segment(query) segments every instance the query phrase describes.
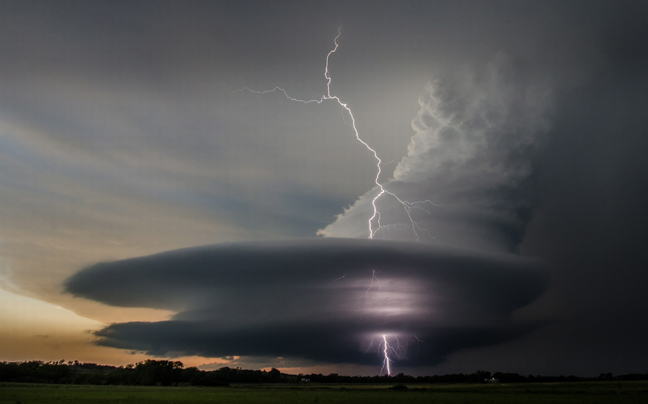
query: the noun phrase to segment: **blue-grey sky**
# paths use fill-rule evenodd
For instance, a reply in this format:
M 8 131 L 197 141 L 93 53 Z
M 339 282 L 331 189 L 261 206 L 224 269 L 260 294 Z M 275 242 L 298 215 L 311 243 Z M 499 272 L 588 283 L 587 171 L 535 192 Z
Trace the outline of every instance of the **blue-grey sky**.
M 429 295 L 417 288 L 415 297 L 377 306 L 385 309 L 423 301 L 426 308 L 406 317 L 410 330 L 448 338 L 429 339 L 420 358 L 395 360 L 394 368 L 420 374 L 481 369 L 552 374 L 645 371 L 646 309 L 645 204 L 648 198 L 645 151 L 648 48 L 648 7 L 642 1 L 352 1 L 240 1 L 6 1 L 0 4 L 0 275 L 3 331 L 0 336 L 0 359 L 87 359 L 122 363 L 152 355 L 198 356 L 197 361 L 369 373 L 380 371 L 363 352 L 345 362 L 349 339 L 379 330 L 379 320 L 356 325 L 355 309 L 341 313 L 337 304 L 319 306 L 306 298 L 315 313 L 339 313 L 335 321 L 317 323 L 291 311 L 317 282 L 341 278 L 339 262 L 291 257 L 349 254 L 355 294 L 363 273 L 372 280 L 374 247 L 342 238 L 368 239 L 377 160 L 354 135 L 349 114 L 335 100 L 306 104 L 292 102 L 280 92 L 259 94 L 238 89 L 269 90 L 278 85 L 293 97 L 305 100 L 326 96 L 325 62 L 340 28 L 337 51 L 329 56 L 330 91 L 352 110 L 358 133 L 382 160 L 379 183 L 410 205 L 386 194 L 375 202 L 381 213 L 374 238 L 387 240 L 384 248 L 409 242 L 401 283 L 394 263 L 378 272 L 401 298 L 410 283 L 429 286 Z M 262 294 L 236 293 L 242 285 L 214 286 L 214 293 L 238 295 L 247 331 L 214 334 L 204 330 L 205 324 L 234 322 L 207 313 L 219 300 L 190 300 L 214 275 L 240 271 L 222 251 L 207 259 L 200 249 L 154 257 L 173 257 L 174 268 L 161 261 L 158 276 L 127 259 L 205 245 L 224 251 L 223 242 L 254 255 L 258 248 L 270 248 L 268 261 L 249 264 L 246 274 L 291 273 L 295 261 L 303 263 L 300 281 L 270 283 Z M 484 307 L 509 272 L 492 268 L 493 255 L 518 260 L 527 299 L 497 297 L 481 320 L 474 305 L 450 308 L 471 292 Z M 470 264 L 490 275 L 478 294 L 474 278 L 445 280 L 444 305 L 433 306 L 437 272 L 411 268 L 411 261 L 434 269 L 449 251 L 462 257 L 459 273 Z M 253 347 L 260 331 L 285 327 L 301 335 L 337 336 L 324 350 Z M 126 298 L 126 281 L 94 278 L 96 269 L 131 272 L 152 297 L 178 286 L 178 305 Z M 179 343 L 172 332 L 156 347 L 144 345 L 128 331 L 149 320 L 163 340 L 170 322 L 192 319 L 194 348 Z M 276 306 L 277 315 L 253 321 L 250 308 L 277 294 L 295 297 Z M 40 304 L 59 308 L 61 320 L 55 333 L 38 315 Z M 193 274 L 197 279 L 181 284 L 192 262 L 215 269 Z M 541 277 L 525 273 L 530 256 L 542 261 Z M 217 335 L 225 349 L 202 350 L 202 341 Z M 70 341 L 82 335 L 85 346 L 75 352 Z M 250 276 L 251 287 L 260 289 L 262 276 Z M 439 319 L 457 315 L 456 328 Z M 343 287 L 328 297 L 342 300 Z M 229 343 L 233 340 L 250 342 L 246 348 Z M 316 237 L 335 238 L 329 245 Z

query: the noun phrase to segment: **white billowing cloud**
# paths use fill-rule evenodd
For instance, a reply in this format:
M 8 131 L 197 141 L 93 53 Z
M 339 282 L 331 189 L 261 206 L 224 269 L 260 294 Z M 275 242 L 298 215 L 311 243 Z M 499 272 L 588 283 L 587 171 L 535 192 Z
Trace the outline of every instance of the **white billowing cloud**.
M 532 171 L 533 153 L 542 143 L 540 135 L 549 128 L 548 117 L 552 102 L 551 86 L 549 80 L 518 59 L 501 53 L 484 66 L 454 72 L 428 84 L 426 92 L 419 100 L 421 108 L 411 124 L 415 131 L 408 148 L 408 155 L 402 159 L 394 171 L 393 178 L 384 184 L 385 189 L 412 203 L 406 206 L 416 224 L 410 223 L 404 206 L 387 193 L 377 200 L 382 228 L 374 235 L 378 238 L 437 241 L 458 246 L 511 252 L 519 242 L 529 216 L 531 194 L 524 186 Z M 376 187 L 361 197 L 332 223 L 320 231 L 323 236 L 344 237 L 367 237 L 369 233 L 368 221 L 372 213 L 371 201 L 379 191 Z

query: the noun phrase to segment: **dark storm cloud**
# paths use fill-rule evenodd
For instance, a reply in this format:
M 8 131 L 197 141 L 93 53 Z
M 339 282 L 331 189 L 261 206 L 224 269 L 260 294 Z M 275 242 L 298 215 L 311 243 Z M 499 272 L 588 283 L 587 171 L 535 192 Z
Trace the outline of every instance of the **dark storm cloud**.
M 513 256 L 478 253 L 398 242 L 339 239 L 317 239 L 288 242 L 234 243 L 187 249 L 91 266 L 72 276 L 66 283 L 67 291 L 78 296 L 117 306 L 161 308 L 178 312 L 171 320 L 157 323 L 136 322 L 111 325 L 96 333 L 102 345 L 146 351 L 153 355 L 193 354 L 213 357 L 230 355 L 281 356 L 333 363 L 375 364 L 378 339 L 383 334 L 400 336 L 406 349 L 398 355 L 402 363 L 428 365 L 440 362 L 448 354 L 458 349 L 501 342 L 523 334 L 534 328 L 534 324 L 513 322 L 508 317 L 514 310 L 530 303 L 543 292 L 546 280 L 538 262 Z

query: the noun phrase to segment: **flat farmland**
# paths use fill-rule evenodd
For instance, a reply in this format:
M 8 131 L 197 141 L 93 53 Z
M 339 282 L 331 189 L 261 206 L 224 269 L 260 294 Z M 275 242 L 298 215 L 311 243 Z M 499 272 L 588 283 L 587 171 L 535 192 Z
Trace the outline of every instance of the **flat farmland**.
M 327 384 L 287 385 L 234 385 L 227 387 L 162 387 L 63 385 L 0 383 L 0 404 L 94 403 L 105 404 L 127 403 L 132 404 L 161 403 L 250 403 L 303 404 L 307 403 L 328 404 L 434 403 L 439 404 L 480 403 L 552 403 L 557 404 L 566 403 L 614 403 L 648 403 L 648 381 L 633 382 L 588 382 L 566 383 L 499 384 L 408 385 L 404 388 L 401 384 L 396 388 L 392 385 L 331 385 Z

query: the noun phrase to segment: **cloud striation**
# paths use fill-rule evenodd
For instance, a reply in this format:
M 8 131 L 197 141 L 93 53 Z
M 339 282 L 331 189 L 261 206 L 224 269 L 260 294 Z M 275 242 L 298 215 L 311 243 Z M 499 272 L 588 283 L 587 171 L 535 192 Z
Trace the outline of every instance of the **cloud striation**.
M 67 291 L 77 296 L 116 306 L 160 308 L 178 312 L 170 320 L 158 322 L 134 322 L 113 324 L 97 332 L 100 345 L 145 351 L 150 354 L 163 356 L 198 355 L 213 357 L 235 355 L 298 358 L 327 363 L 380 364 L 377 338 L 384 334 L 399 339 L 401 347 L 395 360 L 412 366 L 437 364 L 456 349 L 500 342 L 519 336 L 533 329 L 537 324 L 511 321 L 510 312 L 529 303 L 542 293 L 547 281 L 538 261 L 511 255 L 479 253 L 420 244 L 377 240 L 345 239 L 312 239 L 299 241 L 230 243 L 172 251 L 149 256 L 93 265 L 72 276 L 66 283 Z

